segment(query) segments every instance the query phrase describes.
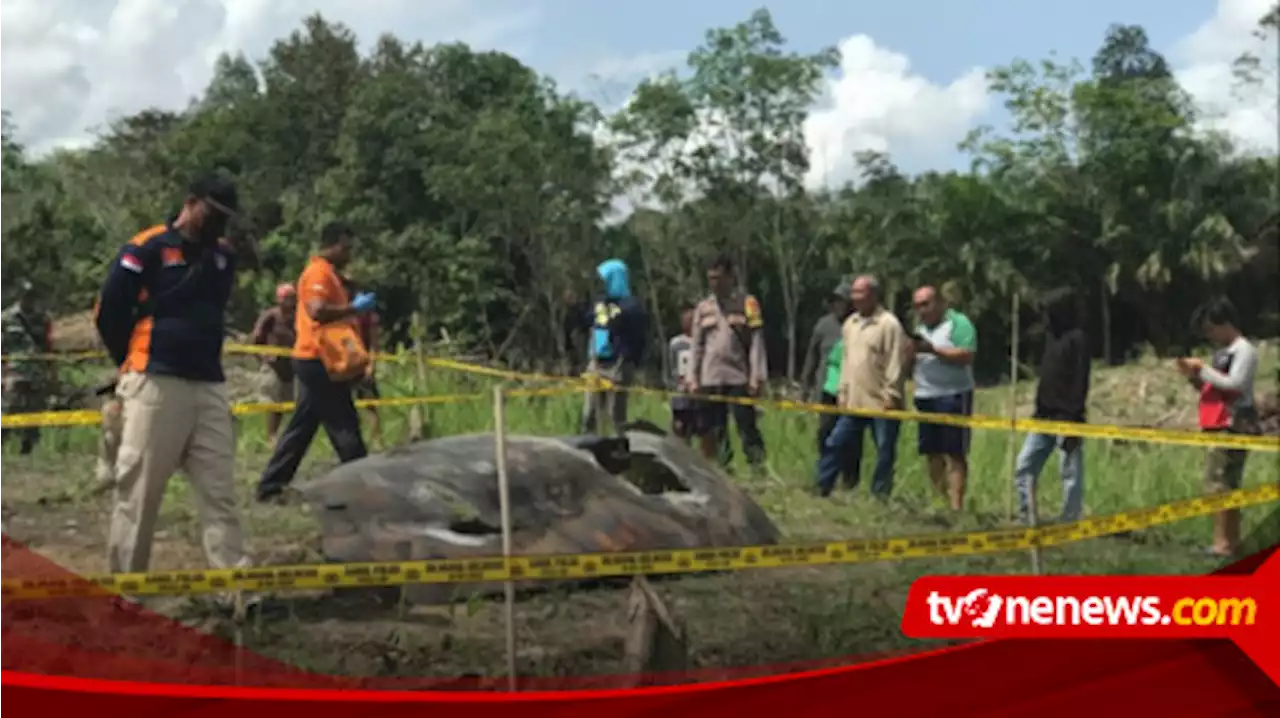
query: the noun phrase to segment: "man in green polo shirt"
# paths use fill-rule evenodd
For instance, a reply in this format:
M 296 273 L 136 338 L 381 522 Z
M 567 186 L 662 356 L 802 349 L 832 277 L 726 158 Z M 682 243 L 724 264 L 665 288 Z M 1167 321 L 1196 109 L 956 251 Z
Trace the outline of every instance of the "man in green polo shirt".
M 913 340 L 915 352 L 914 368 L 915 406 L 919 412 L 968 416 L 972 414 L 974 388 L 972 364 L 977 347 L 976 332 L 972 323 L 965 315 L 949 307 L 933 286 L 923 286 L 913 295 L 913 305 L 920 321 Z M 955 425 L 920 423 L 918 434 L 918 452 L 927 458 L 931 481 L 940 494 L 948 498 L 953 511 L 962 511 L 967 477 L 967 457 L 970 441 L 970 428 Z

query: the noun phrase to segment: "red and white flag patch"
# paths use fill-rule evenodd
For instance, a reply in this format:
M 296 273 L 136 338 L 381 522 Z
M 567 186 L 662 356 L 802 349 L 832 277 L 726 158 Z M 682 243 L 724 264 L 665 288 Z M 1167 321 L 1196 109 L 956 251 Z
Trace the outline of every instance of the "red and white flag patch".
M 127 270 L 136 273 L 141 273 L 143 270 L 143 264 L 138 258 L 130 254 L 123 254 L 120 260 L 120 265 Z

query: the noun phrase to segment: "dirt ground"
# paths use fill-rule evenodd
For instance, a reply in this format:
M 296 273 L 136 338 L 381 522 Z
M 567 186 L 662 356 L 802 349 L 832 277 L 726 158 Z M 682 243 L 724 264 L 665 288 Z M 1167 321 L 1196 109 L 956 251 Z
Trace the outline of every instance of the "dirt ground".
M 687 630 L 691 668 L 705 677 L 729 669 L 796 664 L 929 648 L 941 645 L 909 640 L 900 633 L 901 608 L 912 579 L 926 573 L 1024 573 L 1025 556 L 1003 555 L 962 560 L 879 563 L 846 567 L 775 569 L 656 581 L 655 588 Z M 204 598 L 147 598 L 146 606 L 207 632 L 238 641 L 261 654 L 319 673 L 391 679 L 490 677 L 502 674 L 505 665 L 504 614 L 500 598 L 460 596 L 452 606 L 401 606 L 396 588 L 380 591 L 341 590 L 333 594 L 283 594 L 273 598 L 240 629 Z M 614 675 L 623 672 L 628 588 L 601 585 L 584 590 L 560 586 L 521 596 L 515 612 L 518 671 L 524 677 L 581 677 Z M 93 493 L 89 482 L 58 480 L 84 475 L 82 459 L 65 459 L 59 470 L 10 457 L 4 468 L 5 532 L 61 566 L 83 573 L 102 572 L 110 499 Z M 1157 544 L 1101 540 L 1059 550 L 1058 571 L 1105 572 L 1112 565 L 1134 572 L 1203 572 L 1213 567 L 1202 559 L 1179 562 Z M 262 564 L 320 561 L 314 528 L 303 507 L 246 506 L 251 536 L 264 537 L 262 526 L 273 526 L 270 546 L 260 538 L 250 547 Z M 175 480 L 162 512 L 151 565 L 157 570 L 203 565 L 196 517 L 181 493 L 185 487 Z M 905 514 L 899 520 L 911 531 L 939 530 Z
M 811 665 L 816 662 L 942 646 L 905 638 L 899 629 L 906 592 L 915 578 L 923 574 L 1022 573 L 1029 569 L 1024 554 L 981 557 L 804 569 L 774 569 L 657 581 L 654 588 L 687 629 L 691 667 L 699 677 L 715 677 L 718 671 L 757 666 Z M 160 597 L 146 600 L 149 607 L 204 631 L 236 640 L 261 654 L 320 673 L 392 679 L 502 676 L 505 667 L 504 612 L 500 599 L 465 596 L 444 607 L 401 605 L 394 591 L 339 591 L 333 595 L 285 594 L 272 598 L 239 629 L 206 600 Z M 94 492 L 92 481 L 95 437 L 89 429 L 48 437 L 33 457 L 5 454 L 3 465 L 4 533 L 58 564 L 83 574 L 103 572 L 111 496 Z M 619 674 L 623 669 L 628 589 L 625 585 L 573 590 L 566 585 L 520 597 L 515 612 L 518 672 L 525 677 L 581 677 Z M 755 492 L 783 498 L 761 503 L 790 538 L 880 536 L 984 528 L 998 520 L 974 514 L 954 525 L 919 506 L 882 507 L 869 500 L 840 496 L 822 503 L 799 495 L 800 487 L 791 485 Z M 1046 568 L 1055 573 L 1205 573 L 1218 563 L 1197 553 L 1184 538 L 1155 531 L 1122 539 L 1102 539 L 1061 548 L 1046 555 Z M 319 562 L 317 525 L 302 506 L 243 506 L 251 552 L 261 565 Z M 151 567 L 157 571 L 206 565 L 200 546 L 200 525 L 183 479 L 171 481 L 156 534 Z M 1097 395 L 1118 406 L 1157 405 L 1146 415 L 1125 422 L 1148 424 L 1174 409 L 1173 393 L 1185 387 L 1143 382 L 1144 369 L 1102 376 Z M 236 467 L 241 496 L 248 498 L 264 460 L 264 446 L 245 447 L 243 440 Z M 330 452 L 313 451 L 298 475 L 299 483 L 325 471 L 334 461 Z M 249 373 L 236 368 L 237 400 L 248 398 Z M 1182 423 L 1178 416 L 1163 425 Z
M 878 564 L 834 570 L 786 569 L 656 581 L 656 589 L 687 628 L 693 668 L 722 668 L 800 662 L 913 647 L 897 630 L 907 584 L 899 566 Z M 484 677 L 500 672 L 505 664 L 504 617 L 500 598 L 461 597 L 453 606 L 400 606 L 396 589 L 381 591 L 340 591 L 331 595 L 287 594 L 269 600 L 261 614 L 252 614 L 241 635 L 245 647 L 317 672 L 359 676 Z M 628 587 L 600 586 L 578 591 L 567 585 L 521 596 L 516 612 L 519 672 L 527 676 L 578 676 L 617 673 L 622 669 Z M 10 459 L 4 469 L 5 532 L 56 563 L 80 573 L 102 572 L 110 503 L 108 496 L 91 496 L 87 485 L 54 491 L 50 474 Z M 279 527 L 273 546 L 252 546 L 262 564 L 320 561 L 304 508 L 255 506 L 248 511 L 252 524 L 268 522 Z M 151 562 L 156 570 L 203 565 L 197 522 L 184 501 L 166 500 Z M 146 600 L 147 606 L 207 631 L 231 638 L 233 623 L 203 600 L 158 597 Z

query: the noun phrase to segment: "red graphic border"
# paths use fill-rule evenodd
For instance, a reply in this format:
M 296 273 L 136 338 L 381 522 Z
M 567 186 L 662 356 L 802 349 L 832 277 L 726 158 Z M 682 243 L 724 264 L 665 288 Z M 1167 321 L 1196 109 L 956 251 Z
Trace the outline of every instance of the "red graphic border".
M 282 708 L 305 710 L 309 716 L 348 716 L 376 710 L 380 716 L 419 715 L 428 704 L 464 716 L 599 716 L 602 708 L 616 717 L 661 712 L 687 714 L 743 710 L 772 711 L 825 708 L 890 710 L 893 715 L 955 714 L 992 715 L 1133 709 L 1177 715 L 1275 715 L 1280 708 L 1280 687 L 1228 640 L 989 640 L 915 652 L 837 667 L 821 661 L 800 672 L 778 673 L 782 666 L 725 671 L 702 671 L 662 680 L 722 679 L 625 690 L 564 690 L 569 687 L 606 686 L 626 677 L 520 681 L 524 690 L 514 693 L 481 690 L 502 687 L 505 680 L 454 681 L 402 679 L 363 680 L 314 674 L 243 650 L 147 611 L 124 609 L 112 598 L 4 603 L 3 667 L 0 690 L 12 707 L 47 713 L 92 711 L 95 715 L 192 714 L 278 715 Z M 5 537 L 4 569 L 11 576 L 68 574 Z M 1217 573 L 1250 574 L 1277 550 L 1274 546 Z M 199 656 L 195 663 L 181 663 L 147 652 L 155 646 Z M 252 685 L 234 687 L 230 672 L 249 677 Z

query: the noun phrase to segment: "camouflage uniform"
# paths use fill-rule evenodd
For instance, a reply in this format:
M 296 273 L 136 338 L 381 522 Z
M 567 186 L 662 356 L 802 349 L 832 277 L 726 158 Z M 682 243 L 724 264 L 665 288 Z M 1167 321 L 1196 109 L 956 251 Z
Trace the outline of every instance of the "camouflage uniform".
M 26 413 L 46 411 L 49 390 L 50 368 L 47 362 L 13 355 L 46 354 L 49 350 L 47 317 L 29 309 L 24 310 L 20 302 L 4 310 L 0 318 L 3 329 L 3 353 L 11 358 L 3 366 L 3 413 Z M 12 430 L 22 436 L 21 453 L 28 454 L 32 451 L 40 436 L 39 428 L 31 427 L 4 431 L 6 441 Z

